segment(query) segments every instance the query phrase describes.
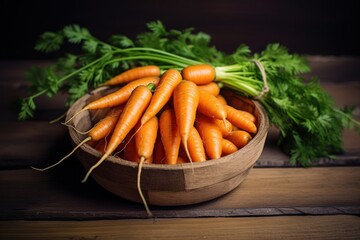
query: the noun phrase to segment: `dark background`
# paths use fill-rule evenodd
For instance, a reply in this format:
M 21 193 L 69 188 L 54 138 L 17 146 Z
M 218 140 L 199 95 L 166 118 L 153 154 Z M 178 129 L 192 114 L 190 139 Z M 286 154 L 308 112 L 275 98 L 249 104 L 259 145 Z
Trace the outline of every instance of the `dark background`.
M 30 1 L 2 0 L 0 4 L 1 32 L 1 42 L 0 60 L 55 58 L 56 54 L 44 54 L 35 52 L 33 48 L 40 34 L 46 31 L 57 31 L 69 24 L 78 24 L 89 29 L 94 36 L 103 40 L 114 34 L 123 34 L 132 37 L 145 30 L 145 24 L 150 21 L 161 20 L 167 28 L 183 29 L 190 27 L 194 27 L 196 31 L 202 31 L 211 35 L 213 44 L 220 50 L 227 52 L 231 52 L 242 43 L 249 45 L 253 52 L 260 51 L 269 43 L 278 42 L 287 47 L 290 51 L 302 54 L 325 55 L 359 55 L 359 1 L 352 0 L 326 1 L 312 0 L 290 1 L 285 0 L 265 1 L 207 0 L 203 1 L 187 0 L 178 1 L 172 0 L 142 1 L 137 0 L 127 1 L 74 1 L 62 0 L 50 1 Z

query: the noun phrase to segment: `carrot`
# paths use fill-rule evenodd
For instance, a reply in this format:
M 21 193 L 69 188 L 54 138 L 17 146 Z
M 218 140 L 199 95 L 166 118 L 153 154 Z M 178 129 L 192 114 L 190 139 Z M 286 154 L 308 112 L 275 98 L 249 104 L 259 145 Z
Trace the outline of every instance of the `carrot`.
M 135 80 L 138 79 L 146 77 L 159 77 L 161 73 L 161 71 L 159 67 L 154 65 L 150 65 L 146 66 L 143 66 L 132 68 L 123 72 L 107 81 L 102 85 L 115 85 L 127 83 Z
M 215 71 L 214 67 L 209 64 L 200 64 L 196 65 L 191 65 L 186 67 L 182 69 L 181 73 L 183 77 L 183 79 L 191 81 L 199 85 L 203 84 L 207 84 L 211 82 L 215 79 Z
M 176 121 L 174 110 L 170 108 L 167 108 L 162 112 L 160 116 L 159 123 L 160 134 L 163 146 L 164 147 L 165 159 L 164 163 L 169 164 L 176 164 L 179 152 L 180 145 L 181 143 L 181 139 Z
M 225 105 L 229 104 L 227 102 L 227 101 L 223 95 L 220 94 L 216 96 L 221 103 Z
M 248 118 L 248 119 L 254 123 L 256 123 L 256 119 L 255 115 L 250 112 L 248 111 L 250 110 L 247 110 L 237 107 L 238 104 L 236 104 L 232 101 L 231 100 L 231 105 L 225 104 L 227 105 L 234 109 L 235 109 L 240 112 L 243 116 Z M 233 98 L 236 99 L 238 98 Z
M 234 143 L 229 140 L 225 138 L 223 138 L 222 141 L 222 156 L 225 156 L 233 153 L 237 151 L 238 149 L 238 148 Z
M 125 103 L 129 98 L 131 94 L 135 88 L 141 85 L 147 85 L 151 83 L 152 83 L 156 86 L 159 82 L 159 78 L 157 77 L 146 77 L 144 78 L 138 79 L 132 82 L 128 83 L 124 86 L 118 90 L 112 93 L 108 94 L 93 101 L 88 104 L 79 111 L 72 116 L 66 123 L 70 121 L 73 117 L 86 110 L 99 109 L 107 108 L 117 106 Z
M 251 102 L 248 99 L 238 96 L 231 98 L 231 107 L 236 109 L 241 112 L 244 116 L 244 117 L 248 117 L 252 122 L 256 123 L 256 117 L 251 113 L 247 110 L 243 109 L 244 108 L 247 106 L 251 106 Z M 228 105 L 230 106 L 227 102 L 227 101 L 223 95 L 219 94 L 217 97 L 224 105 Z M 243 108 L 240 108 L 241 107 Z
M 140 119 L 143 113 L 148 106 L 150 102 L 152 95 L 150 88 L 154 86 L 153 84 L 150 84 L 146 86 L 141 85 L 135 88 L 125 106 L 122 112 L 116 125 L 107 147 L 106 151 L 97 163 L 90 168 L 82 182 L 85 182 L 93 170 L 101 164 L 118 146 L 125 138 L 127 135 Z
M 156 141 L 158 129 L 158 120 L 156 116 L 154 116 L 142 126 L 138 125 L 140 127 L 135 130 L 136 133 L 134 137 L 135 145 L 137 152 L 137 158 L 139 163 L 138 170 L 137 186 L 139 194 L 142 200 L 146 210 L 149 216 L 152 216 L 152 214 L 148 207 L 144 196 L 141 189 L 141 171 L 142 167 L 145 162 L 152 163 L 154 146 Z
M 139 124 L 135 131 L 136 133 L 134 137 L 135 141 L 135 146 L 137 151 L 138 157 L 138 162 L 140 161 L 144 161 L 148 163 L 151 163 L 153 153 L 158 131 L 158 117 L 154 116 L 141 127 Z
M 206 154 L 204 146 L 201 138 L 199 133 L 195 127 L 193 126 L 190 131 L 190 132 L 187 144 L 189 147 L 189 152 L 191 157 L 191 161 L 196 162 L 201 162 L 206 161 Z
M 158 85 L 156 88 L 150 103 L 148 107 L 143 115 L 141 119 L 141 125 L 142 125 L 157 114 L 166 104 L 170 99 L 176 86 L 182 81 L 182 77 L 179 71 L 175 69 L 169 69 L 165 71 L 165 72 L 161 77 Z
M 228 135 L 232 130 L 233 132 L 233 127 L 232 123 L 225 119 L 224 121 L 219 119 L 212 119 L 212 120 L 219 128 L 223 136 L 223 137 Z
M 195 119 L 200 96 L 199 90 L 196 84 L 190 81 L 185 80 L 178 84 L 174 91 L 173 98 L 173 102 L 177 126 L 178 124 L 179 131 L 184 149 L 191 163 L 192 161 L 191 156 L 189 152 L 188 145 L 188 140 L 190 133 L 191 128 L 194 126 Z
M 227 114 L 226 110 L 224 106 L 215 96 L 204 90 L 199 90 L 200 95 L 198 107 L 197 111 L 209 117 L 223 120 L 225 122 L 227 115 Z
M 232 132 L 227 136 L 226 135 L 226 139 L 230 141 L 236 145 L 239 149 L 243 147 L 247 144 L 248 144 L 252 137 L 248 132 L 241 130 L 236 130 Z
M 223 138 L 220 130 L 212 121 L 212 119 L 206 116 L 199 114 L 198 114 L 195 122 L 195 126 L 197 129 L 203 141 L 204 146 L 207 156 L 211 159 L 215 159 L 221 157 L 222 149 L 221 139 Z
M 248 114 L 244 111 L 239 110 L 229 105 L 224 105 L 227 113 L 227 120 L 229 121 L 235 126 L 241 129 L 251 133 L 256 133 L 257 131 L 257 127 L 253 121 L 249 119 Z
M 111 133 L 115 126 L 118 118 L 122 111 L 123 107 L 124 106 L 120 106 L 116 108 L 109 111 L 106 117 L 102 119 L 90 129 L 87 133 L 88 137 L 86 138 L 81 142 L 68 154 L 56 163 L 52 165 L 42 169 L 32 167 L 33 169 L 43 171 L 53 167 L 59 164 L 67 158 L 72 154 L 80 147 L 84 144 L 91 141 L 98 141 L 104 138 Z
M 210 82 L 210 83 L 198 85 L 199 89 L 201 89 L 207 91 L 212 94 L 212 95 L 217 96 L 220 94 L 220 89 L 219 85 L 215 82 Z

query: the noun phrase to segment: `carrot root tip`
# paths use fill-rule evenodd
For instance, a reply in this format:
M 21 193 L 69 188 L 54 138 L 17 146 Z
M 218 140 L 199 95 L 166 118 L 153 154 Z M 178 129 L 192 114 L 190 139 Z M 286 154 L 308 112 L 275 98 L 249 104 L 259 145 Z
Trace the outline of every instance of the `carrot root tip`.
M 81 110 L 77 112 L 66 121 L 63 123 L 64 125 L 67 124 L 72 120 L 78 115 L 88 109 L 85 108 L 83 109 L 81 109 Z
M 63 113 L 63 114 L 56 118 L 48 122 L 51 124 L 55 123 L 59 121 L 66 116 L 66 113 Z
M 149 217 L 152 217 L 153 215 L 149 208 L 145 198 L 142 192 L 141 187 L 141 172 L 143 164 L 146 158 L 143 155 L 140 159 L 138 168 L 137 183 L 137 188 L 141 199 L 144 205 L 146 211 Z
M 80 143 L 69 153 L 57 162 L 56 163 L 44 168 L 39 168 L 33 167 L 31 166 L 32 169 L 39 171 L 45 171 L 58 165 L 62 162 L 72 154 L 81 146 L 87 142 L 91 140 L 91 137 L 87 137 L 89 138 L 86 138 Z

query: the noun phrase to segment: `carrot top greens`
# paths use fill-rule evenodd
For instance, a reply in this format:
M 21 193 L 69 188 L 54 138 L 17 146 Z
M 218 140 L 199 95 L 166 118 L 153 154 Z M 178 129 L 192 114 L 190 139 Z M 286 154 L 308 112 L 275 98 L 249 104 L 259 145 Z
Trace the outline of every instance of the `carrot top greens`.
M 79 46 L 79 53 L 70 53 L 59 58 L 52 64 L 45 68 L 41 69 L 36 66 L 28 70 L 28 78 L 31 84 L 30 96 L 23 99 L 19 115 L 19 119 L 23 120 L 34 117 L 36 106 L 35 98 L 45 94 L 51 97 L 60 92 L 68 94 L 68 106 L 88 92 L 123 71 L 139 65 L 157 65 L 164 71 L 171 68 L 182 70 L 185 66 L 207 63 L 212 65 L 215 69 L 216 76 L 214 80 L 225 88 L 229 88 L 247 97 L 255 99 L 261 103 L 267 111 L 271 124 L 279 129 L 278 146 L 290 156 L 290 163 L 294 164 L 298 163 L 303 166 L 310 166 L 312 161 L 320 157 L 331 157 L 342 151 L 342 132 L 344 128 L 355 127 L 360 133 L 360 123 L 354 119 L 351 108 L 347 107 L 343 109 L 336 108 L 330 95 L 322 89 L 317 78 L 304 79 L 301 74 L 311 72 L 305 58 L 299 55 L 290 53 L 285 47 L 275 43 L 269 44 L 261 53 L 252 53 L 247 45 L 241 44 L 232 54 L 227 54 L 210 45 L 211 38 L 208 34 L 201 32 L 195 33 L 193 28 L 181 30 L 167 30 L 159 20 L 147 24 L 148 30 L 131 39 L 124 35 L 113 35 L 108 42 L 101 41 L 90 34 L 87 29 L 76 25 L 70 25 L 57 32 L 46 32 L 41 35 L 35 49 L 46 53 L 56 51 L 62 48 L 64 44 L 74 44 Z

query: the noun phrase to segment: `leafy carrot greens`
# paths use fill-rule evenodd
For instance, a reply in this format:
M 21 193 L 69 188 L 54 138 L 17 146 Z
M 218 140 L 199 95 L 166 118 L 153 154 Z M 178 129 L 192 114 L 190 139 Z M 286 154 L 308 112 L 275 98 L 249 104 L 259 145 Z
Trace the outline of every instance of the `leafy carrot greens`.
M 90 34 L 88 30 L 77 25 L 70 25 L 57 32 L 46 32 L 41 35 L 35 49 L 46 53 L 60 50 L 65 44 L 74 44 L 80 46 L 79 53 L 66 54 L 45 69 L 35 67 L 29 70 L 28 77 L 31 83 L 30 96 L 23 99 L 22 105 L 19 115 L 19 119 L 23 120 L 34 117 L 36 106 L 35 98 L 45 94 L 51 97 L 60 92 L 68 94 L 68 106 L 90 90 L 123 71 L 135 66 L 157 64 L 163 71 L 172 68 L 180 70 L 189 65 L 208 63 L 215 67 L 216 75 L 215 81 L 225 88 L 229 88 L 247 97 L 257 99 L 267 111 L 271 124 L 279 129 L 278 145 L 290 156 L 290 163 L 309 167 L 313 161 L 319 157 L 330 157 L 342 151 L 342 132 L 344 128 L 355 127 L 360 133 L 360 123 L 353 118 L 352 109 L 348 107 L 341 109 L 336 108 L 330 95 L 321 88 L 318 79 L 314 78 L 308 80 L 303 78 L 301 74 L 311 72 L 306 59 L 299 55 L 290 53 L 285 47 L 275 43 L 269 44 L 261 53 L 252 53 L 247 45 L 241 44 L 233 53 L 229 54 L 223 52 L 210 45 L 211 38 L 208 34 L 201 32 L 195 33 L 193 28 L 181 30 L 172 29 L 168 31 L 160 21 L 147 23 L 148 31 L 139 34 L 135 39 L 131 39 L 124 35 L 113 35 L 108 42 L 101 41 Z M 260 67 L 265 71 L 269 91 L 264 92 L 264 76 L 261 72 Z

